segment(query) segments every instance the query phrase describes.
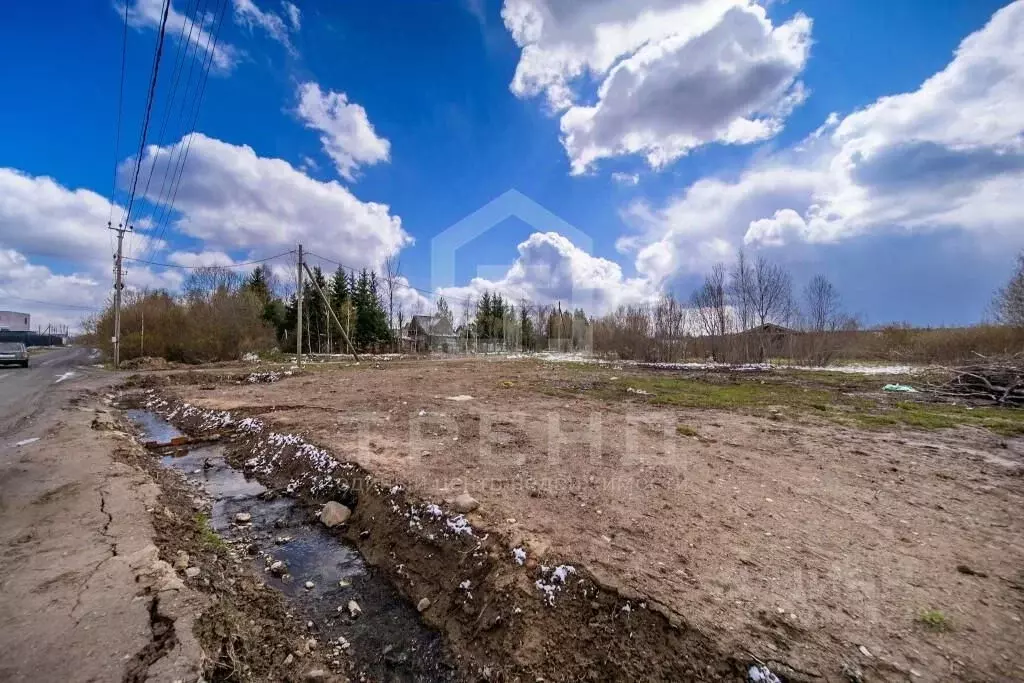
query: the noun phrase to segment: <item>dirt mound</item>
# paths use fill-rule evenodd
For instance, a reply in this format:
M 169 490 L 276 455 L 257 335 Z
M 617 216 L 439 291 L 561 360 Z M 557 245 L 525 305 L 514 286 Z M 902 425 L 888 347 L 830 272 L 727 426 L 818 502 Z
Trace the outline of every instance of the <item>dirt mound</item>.
M 156 357 L 142 356 L 127 360 L 121 363 L 121 368 L 128 370 L 161 370 L 171 368 L 172 364 L 162 357 Z

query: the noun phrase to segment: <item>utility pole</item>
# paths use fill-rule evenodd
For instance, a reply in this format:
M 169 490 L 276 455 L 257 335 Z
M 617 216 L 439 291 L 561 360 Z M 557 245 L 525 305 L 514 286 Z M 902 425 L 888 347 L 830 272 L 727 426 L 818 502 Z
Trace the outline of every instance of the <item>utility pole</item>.
M 303 308 L 303 249 L 301 243 L 298 246 L 298 267 L 297 282 L 298 288 L 296 296 L 297 300 L 297 328 L 296 332 L 297 352 L 297 365 L 300 369 L 302 365 L 302 354 Z
M 336 313 L 329 307 L 329 300 L 327 296 L 320 287 L 311 271 L 309 273 L 310 281 L 314 289 L 320 296 L 326 305 L 331 318 L 338 326 L 355 360 L 359 362 L 359 357 L 348 335 L 338 319 Z M 308 267 L 303 264 L 307 271 Z
M 114 302 L 115 306 L 114 334 L 112 340 L 113 345 L 114 365 L 115 369 L 119 369 L 119 363 L 121 316 L 121 309 L 122 291 L 124 287 L 123 278 L 123 240 L 125 232 L 133 230 L 131 226 L 126 227 L 120 223 L 116 229 L 108 221 L 108 229 L 117 231 L 117 251 L 114 256 L 115 266 Z

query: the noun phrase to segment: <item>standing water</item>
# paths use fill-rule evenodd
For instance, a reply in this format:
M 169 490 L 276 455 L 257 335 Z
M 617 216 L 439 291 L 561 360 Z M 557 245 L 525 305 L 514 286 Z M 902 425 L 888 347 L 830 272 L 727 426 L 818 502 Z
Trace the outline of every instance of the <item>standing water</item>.
M 213 501 L 210 519 L 213 530 L 228 541 L 240 543 L 253 556 L 252 567 L 267 584 L 280 590 L 292 606 L 315 625 L 312 633 L 322 642 L 336 642 L 340 636 L 352 644 L 348 654 L 356 663 L 356 671 L 378 681 L 454 681 L 458 678 L 439 635 L 425 626 L 414 607 L 406 602 L 379 571 L 365 564 L 357 549 L 328 532 L 320 523 L 310 522 L 308 513 L 291 498 L 276 495 L 226 462 L 222 447 L 205 445 L 189 449 L 182 455 L 162 455 L 160 464 L 180 472 L 186 479 L 199 485 Z M 145 410 L 129 410 L 127 414 L 148 439 L 164 443 L 183 434 L 160 416 Z M 269 563 L 280 560 L 286 564 L 289 574 L 281 578 L 265 571 Z M 353 600 L 361 607 L 361 615 L 351 616 L 346 605 Z M 236 523 L 237 513 L 248 513 L 252 520 L 244 525 Z

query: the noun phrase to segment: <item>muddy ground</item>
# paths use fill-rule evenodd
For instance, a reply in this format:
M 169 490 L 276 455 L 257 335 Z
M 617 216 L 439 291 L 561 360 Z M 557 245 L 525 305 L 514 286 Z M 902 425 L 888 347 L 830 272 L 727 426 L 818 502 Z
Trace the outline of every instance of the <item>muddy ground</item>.
M 618 367 L 475 359 L 436 362 L 407 360 L 321 366 L 247 380 L 250 369 L 146 374 L 134 382 L 166 400 L 165 414 L 186 403 L 205 412 L 186 427 L 211 431 L 210 414 L 257 418 L 267 434 L 298 434 L 357 471 L 303 472 L 302 459 L 263 457 L 259 440 L 242 440 L 233 457 L 269 483 L 315 500 L 339 498 L 356 508 L 347 532 L 371 563 L 387 571 L 412 604 L 429 595 L 432 604 L 423 617 L 447 636 L 467 677 L 519 679 L 542 675 L 554 680 L 618 678 L 736 680 L 760 661 L 787 680 L 1023 680 L 1024 666 L 1016 650 L 1024 640 L 1023 447 L 1016 417 L 968 407 L 952 409 L 900 404 L 879 391 L 884 378 L 761 375 L 699 376 Z M 410 528 L 431 517 L 415 506 L 438 502 L 447 516 L 458 493 L 469 492 L 481 505 L 467 516 L 475 535 L 449 538 Z M 357 477 L 373 477 L 373 487 L 355 495 Z M 522 567 L 509 552 L 526 551 Z

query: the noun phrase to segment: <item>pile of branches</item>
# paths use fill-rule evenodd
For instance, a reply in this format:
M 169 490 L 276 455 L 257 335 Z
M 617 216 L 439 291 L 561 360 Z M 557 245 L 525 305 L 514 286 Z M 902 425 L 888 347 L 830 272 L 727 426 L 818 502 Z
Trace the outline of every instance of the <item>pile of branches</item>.
M 1002 406 L 1024 408 L 1024 353 L 1001 358 L 991 358 L 980 356 L 978 361 L 967 365 L 948 369 L 951 378 L 943 384 L 929 385 L 926 389 L 931 393 L 948 398 L 961 398 L 982 403 L 992 403 Z

